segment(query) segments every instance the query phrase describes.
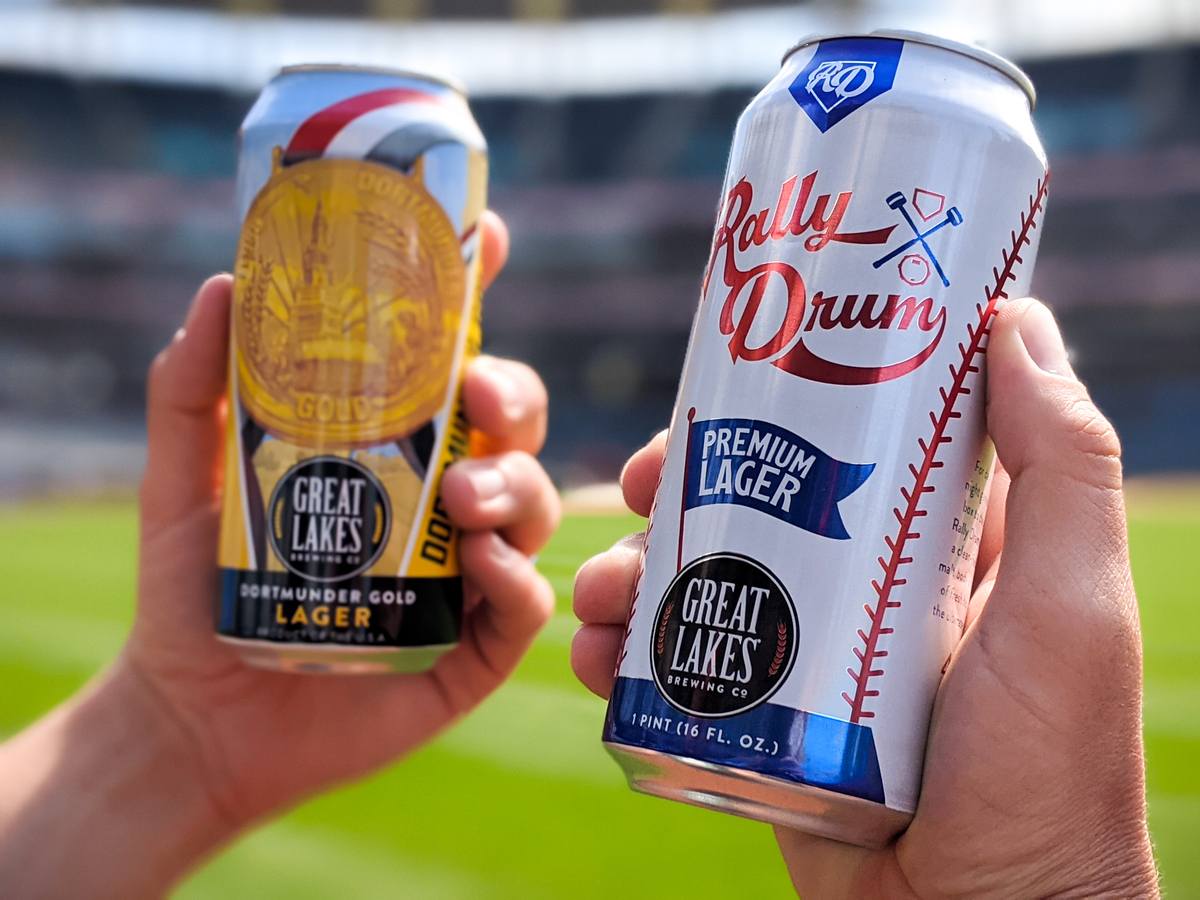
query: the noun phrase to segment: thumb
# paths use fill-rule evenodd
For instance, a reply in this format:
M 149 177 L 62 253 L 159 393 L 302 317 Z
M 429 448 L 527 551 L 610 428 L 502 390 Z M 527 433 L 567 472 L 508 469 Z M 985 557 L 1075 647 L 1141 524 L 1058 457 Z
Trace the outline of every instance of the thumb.
M 148 455 L 140 492 L 143 532 L 151 533 L 214 503 L 220 474 L 232 286 L 232 277 L 220 274 L 207 280 L 195 295 L 185 323 L 168 346 L 156 358 L 149 373 L 147 413 Z
M 1079 486 L 1101 491 L 1121 490 L 1120 446 L 1114 429 L 1093 404 L 1087 392 L 1072 370 L 1059 328 L 1049 309 L 1035 299 L 1022 299 L 1006 306 L 995 319 L 988 347 L 988 425 L 1009 474 L 1015 479 L 1023 469 L 1047 467 L 1080 482 Z
M 1000 460 L 1011 479 L 1005 509 L 1004 544 L 994 585 L 979 588 L 986 601 L 956 650 L 935 704 L 919 810 L 896 849 L 905 874 L 933 876 L 939 896 L 1151 896 L 1141 886 L 1119 891 L 1094 889 L 1099 878 L 1144 885 L 1152 860 L 1146 828 L 1141 730 L 1141 644 L 1127 551 L 1118 439 L 1071 369 L 1059 330 L 1049 310 L 1034 300 L 1018 300 L 995 317 L 988 346 L 988 425 Z M 969 887 L 946 887 L 946 872 L 970 872 Z
M 1119 442 L 1113 427 L 1098 410 L 1071 368 L 1059 329 L 1049 309 L 1033 299 L 1012 302 L 995 318 L 988 349 L 988 425 L 1000 459 L 1012 482 L 1007 496 L 1004 547 L 996 585 L 980 622 L 981 629 L 1024 660 L 1026 674 L 1065 665 L 1078 673 L 1114 672 L 1123 666 L 1140 680 L 1140 646 L 1135 598 L 1129 568 Z

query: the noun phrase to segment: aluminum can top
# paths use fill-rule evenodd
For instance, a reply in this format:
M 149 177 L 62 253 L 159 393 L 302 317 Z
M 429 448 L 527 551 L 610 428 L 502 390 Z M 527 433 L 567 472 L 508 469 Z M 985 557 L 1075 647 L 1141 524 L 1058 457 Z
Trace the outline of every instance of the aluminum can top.
M 859 37 L 871 37 L 893 39 L 922 44 L 950 51 L 979 61 L 1003 73 L 1015 82 L 1028 97 L 1031 111 L 1036 105 L 1036 90 L 1029 76 L 1016 65 L 998 54 L 977 45 L 963 43 L 939 36 L 914 31 L 893 29 L 880 29 L 868 33 L 856 32 L 811 35 L 804 38 L 785 53 L 781 61 L 781 65 L 793 54 L 811 44 L 836 38 Z
M 426 72 L 381 66 L 368 66 L 338 63 L 308 63 L 285 66 L 272 78 L 272 82 L 293 75 L 305 73 L 320 73 L 358 75 L 380 75 L 426 82 L 451 89 L 466 98 L 468 92 L 464 84 L 452 78 L 433 75 Z

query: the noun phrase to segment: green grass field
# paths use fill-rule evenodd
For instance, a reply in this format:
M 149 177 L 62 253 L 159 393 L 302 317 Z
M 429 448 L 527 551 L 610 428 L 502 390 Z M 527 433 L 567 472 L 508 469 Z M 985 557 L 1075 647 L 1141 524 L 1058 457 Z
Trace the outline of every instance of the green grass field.
M 463 724 L 414 757 L 360 784 L 315 800 L 239 843 L 193 876 L 175 895 L 183 900 L 246 898 L 513 898 L 790 896 L 789 883 L 767 826 L 630 793 L 598 742 L 604 706 L 575 683 L 568 666 L 569 645 L 575 622 L 569 611 L 572 575 L 580 561 L 641 524 L 632 516 L 570 516 L 538 562 L 559 595 L 559 611 L 513 680 Z M 67 696 L 116 653 L 132 615 L 136 525 L 131 504 L 33 505 L 0 509 L 0 734 L 12 733 Z M 1200 638 L 1200 606 L 1193 586 L 1200 582 L 1200 505 L 1141 510 L 1130 526 L 1146 643 L 1146 723 L 1152 827 L 1169 898 L 1200 897 Z M 687 868 L 668 862 L 682 852 L 691 862 Z

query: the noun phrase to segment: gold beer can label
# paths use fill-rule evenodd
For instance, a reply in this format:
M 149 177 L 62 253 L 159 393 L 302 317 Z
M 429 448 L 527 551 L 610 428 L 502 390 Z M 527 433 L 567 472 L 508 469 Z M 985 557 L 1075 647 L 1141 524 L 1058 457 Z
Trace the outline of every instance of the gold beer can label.
M 431 420 L 443 405 L 450 383 L 465 299 L 466 273 L 459 241 L 443 209 L 417 179 L 373 162 L 333 158 L 314 160 L 276 170 L 251 205 L 242 230 L 235 272 L 233 331 L 238 395 L 247 413 L 273 437 L 306 448 L 333 450 L 367 447 L 403 438 Z
M 426 168 L 422 157 L 407 171 L 366 159 L 318 157 L 283 166 L 277 147 L 270 172 L 246 209 L 235 263 L 224 497 L 218 561 L 222 582 L 217 631 L 254 664 L 308 671 L 420 670 L 459 639 L 463 593 L 458 554 L 458 531 L 442 506 L 439 491 L 446 468 L 470 452 L 471 440 L 459 393 L 465 365 L 480 352 L 480 216 L 486 179 L 486 152 L 467 147 L 461 176 L 468 195 L 457 225 L 445 209 L 446 169 Z M 335 664 L 327 653 L 352 655 Z

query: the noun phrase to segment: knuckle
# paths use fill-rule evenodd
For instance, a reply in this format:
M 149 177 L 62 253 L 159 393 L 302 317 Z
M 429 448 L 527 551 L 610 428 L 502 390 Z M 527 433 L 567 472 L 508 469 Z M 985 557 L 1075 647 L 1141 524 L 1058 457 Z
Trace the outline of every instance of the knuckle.
M 491 356 L 479 356 L 474 364 L 496 372 L 518 386 L 523 394 L 523 413 L 527 416 L 543 414 L 548 408 L 549 400 L 547 390 L 539 374 L 529 364 L 516 360 Z
M 536 458 L 526 450 L 515 449 L 504 452 L 499 458 L 500 463 L 511 467 L 522 474 L 533 473 L 544 473 Z
M 625 463 L 621 471 L 619 478 L 621 484 L 624 489 L 628 477 L 635 466 L 639 467 L 643 460 L 655 456 L 661 456 L 665 453 L 668 431 L 664 429 L 655 434 L 644 446 L 635 451 Z
M 547 542 L 557 529 L 562 520 L 563 512 L 561 499 L 556 491 L 551 487 L 547 494 L 548 527 L 546 537 Z
M 625 592 L 636 568 L 636 559 L 620 552 L 618 546 L 588 559 L 576 572 L 573 587 L 573 604 L 577 614 L 585 614 L 598 604 L 605 605 L 616 592 Z
M 540 498 L 549 493 L 558 494 L 554 490 L 549 476 L 535 457 L 526 451 L 516 450 L 509 451 L 496 462 L 505 472 L 515 490 L 527 496 Z
M 170 359 L 170 346 L 159 351 L 149 366 L 147 377 L 147 396 L 152 402 L 161 395 L 166 377 Z
M 549 403 L 548 392 L 539 374 L 532 367 L 525 363 L 511 360 L 506 362 L 513 368 L 513 373 L 525 383 L 529 392 L 529 411 L 533 414 L 542 414 L 547 411 Z
M 1064 420 L 1070 448 L 1081 462 L 1089 479 L 1105 486 L 1119 487 L 1121 482 L 1121 444 L 1115 429 L 1081 388 L 1070 398 L 1064 410 Z
M 553 615 L 557 607 L 557 596 L 553 587 L 548 578 L 535 570 L 539 592 L 545 605 L 547 621 Z
M 611 551 L 605 551 L 588 559 L 580 566 L 575 575 L 573 586 L 573 592 L 578 596 L 580 592 L 586 590 L 598 574 L 598 570 L 604 566 L 606 559 Z
M 561 504 L 557 497 L 557 493 L 551 490 L 542 493 L 538 498 L 535 506 L 530 515 L 533 525 L 531 539 L 538 552 L 548 543 L 556 530 L 561 520 Z

